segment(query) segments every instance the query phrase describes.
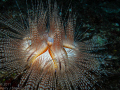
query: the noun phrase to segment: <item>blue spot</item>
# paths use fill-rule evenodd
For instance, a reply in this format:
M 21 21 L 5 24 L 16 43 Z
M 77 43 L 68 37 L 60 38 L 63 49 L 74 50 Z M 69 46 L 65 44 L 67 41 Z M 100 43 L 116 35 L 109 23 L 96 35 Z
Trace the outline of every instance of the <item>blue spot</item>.
M 61 17 L 62 13 L 62 12 L 60 12 L 59 14 Z
M 73 10 L 69 9 L 70 12 Z
M 54 39 L 50 37 L 48 37 L 48 41 L 53 43 L 54 41 Z

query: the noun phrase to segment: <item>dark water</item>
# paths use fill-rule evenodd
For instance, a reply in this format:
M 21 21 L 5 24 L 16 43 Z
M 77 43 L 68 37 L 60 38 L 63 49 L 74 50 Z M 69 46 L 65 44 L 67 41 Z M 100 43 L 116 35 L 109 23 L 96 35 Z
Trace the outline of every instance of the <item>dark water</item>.
M 90 52 L 97 54 L 102 55 L 102 58 L 98 61 L 102 63 L 101 64 L 100 66 L 101 72 L 96 75 L 97 74 L 93 72 L 89 72 L 96 76 L 97 80 L 95 81 L 97 81 L 91 89 L 106 90 L 119 90 L 120 86 L 120 56 L 120 46 L 119 48 L 120 42 L 120 1 L 118 0 L 71 0 L 60 0 L 62 1 L 56 0 L 58 5 L 59 11 L 60 12 L 62 7 L 62 17 L 65 22 L 66 22 L 69 15 L 69 10 L 72 10 L 72 15 L 76 14 L 75 15 L 76 19 L 75 37 L 75 41 L 78 41 L 83 42 L 87 40 L 93 39 L 94 42 L 100 44 L 98 45 L 102 45 L 102 47 L 96 47 L 98 48 L 97 50 Z M 21 21 L 20 14 L 21 14 L 23 18 L 27 18 L 27 7 L 30 8 L 32 8 L 32 4 L 31 3 L 35 4 L 35 1 L 29 1 L 27 2 L 28 4 L 23 0 L 19 1 L 18 1 L 4 0 L 0 1 L 0 15 L 7 16 L 7 15 L 14 20 L 15 20 L 18 22 L 22 23 Z M 13 79 L 16 75 L 16 73 L 11 74 L 13 75 L 8 76 L 6 71 L 4 72 L 3 73 L 1 66 L 0 75 L 0 82 L 1 88 L 4 87 L 11 88 L 11 86 L 17 88 L 17 85 L 20 81 L 22 75 L 20 75 L 16 78 L 18 79 Z M 16 33 L 18 33 L 11 29 L 7 26 L 2 23 L 0 24 L 1 32 L 2 32 L 2 29 L 8 29 L 13 32 Z M 48 5 L 46 0 L 43 0 L 44 8 L 47 8 L 47 4 Z M 53 5 L 54 1 L 52 0 L 51 2 Z M 1 33 L 1 37 L 3 37 L 2 33 Z M 0 58 L 2 59 L 3 57 L 1 56 Z M 103 49 L 99 49 L 100 48 L 105 48 Z M 80 87 L 77 88 L 80 89 Z

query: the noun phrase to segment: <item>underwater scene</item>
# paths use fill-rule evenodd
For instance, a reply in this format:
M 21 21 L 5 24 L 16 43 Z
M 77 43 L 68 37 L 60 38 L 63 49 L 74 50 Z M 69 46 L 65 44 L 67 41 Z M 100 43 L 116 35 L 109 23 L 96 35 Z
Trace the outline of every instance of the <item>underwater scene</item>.
M 120 0 L 1 0 L 0 3 L 0 90 L 119 90 L 120 88 Z

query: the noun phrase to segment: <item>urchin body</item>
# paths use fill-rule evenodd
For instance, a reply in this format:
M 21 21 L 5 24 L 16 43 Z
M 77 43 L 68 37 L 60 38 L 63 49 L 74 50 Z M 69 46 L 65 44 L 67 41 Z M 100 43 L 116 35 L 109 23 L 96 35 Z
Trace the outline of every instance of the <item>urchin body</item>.
M 100 64 L 99 63 L 96 59 L 96 55 L 91 54 L 86 52 L 89 49 L 93 49 L 89 46 L 92 46 L 85 43 L 79 42 L 75 42 L 74 39 L 74 18 L 72 18 L 70 14 L 66 25 L 64 25 L 64 23 L 61 17 L 58 13 L 57 5 L 55 2 L 53 10 L 51 11 L 50 7 L 51 7 L 49 3 L 49 11 L 48 13 L 46 9 L 45 11 L 42 5 L 38 5 L 36 9 L 36 10 L 31 13 L 30 14 L 28 10 L 28 21 L 29 25 L 26 29 L 23 27 L 18 24 L 20 23 L 14 23 L 14 24 L 9 21 L 5 20 L 2 18 L 1 22 L 8 26 L 12 29 L 16 31 L 17 33 L 1 29 L 1 31 L 3 35 L 2 39 L 0 42 L 2 47 L 1 50 L 2 52 L 1 57 L 2 57 L 0 61 L 1 63 L 1 68 L 8 71 L 9 72 L 5 72 L 10 75 L 14 73 L 16 73 L 16 78 L 21 75 L 22 75 L 20 82 L 18 86 L 18 87 L 28 89 L 65 89 L 79 89 L 77 88 L 84 89 L 90 89 L 95 84 L 96 80 L 95 81 L 95 76 L 90 73 L 90 71 L 96 72 L 98 69 Z M 47 23 L 49 23 L 49 27 L 47 27 Z M 49 20 L 47 21 L 48 16 Z

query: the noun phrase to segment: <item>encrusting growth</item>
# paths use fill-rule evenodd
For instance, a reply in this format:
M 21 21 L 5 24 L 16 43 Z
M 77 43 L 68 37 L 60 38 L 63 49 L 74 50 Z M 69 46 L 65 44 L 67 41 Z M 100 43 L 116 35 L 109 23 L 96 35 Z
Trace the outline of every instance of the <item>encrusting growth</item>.
M 6 73 L 6 77 L 8 77 L 14 73 L 16 74 L 15 80 L 18 76 L 22 75 L 21 79 L 19 83 L 18 87 L 26 89 L 41 89 L 39 90 L 46 89 L 60 89 L 64 90 L 73 89 L 89 89 L 93 87 L 95 83 L 96 82 L 95 77 L 91 72 L 97 72 L 99 68 L 99 61 L 95 58 L 100 56 L 98 56 L 87 52 L 87 50 L 94 49 L 94 44 L 92 48 L 91 45 L 88 45 L 84 42 L 75 42 L 74 39 L 74 30 L 75 28 L 73 24 L 75 19 L 70 14 L 66 25 L 64 25 L 65 22 L 63 21 L 61 17 L 58 13 L 57 3 L 55 1 L 54 7 L 51 11 L 51 3 L 49 0 L 49 10 L 45 10 L 42 4 L 38 5 L 32 11 L 28 10 L 28 26 L 23 26 L 18 22 L 13 22 L 10 18 L 10 20 L 2 16 L 0 18 L 0 22 L 11 28 L 11 30 L 7 30 L 3 29 L 0 30 L 1 34 L 0 39 L 0 69 L 4 72 Z

